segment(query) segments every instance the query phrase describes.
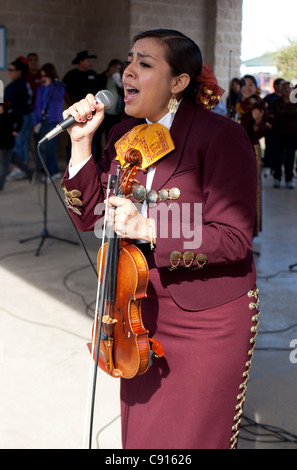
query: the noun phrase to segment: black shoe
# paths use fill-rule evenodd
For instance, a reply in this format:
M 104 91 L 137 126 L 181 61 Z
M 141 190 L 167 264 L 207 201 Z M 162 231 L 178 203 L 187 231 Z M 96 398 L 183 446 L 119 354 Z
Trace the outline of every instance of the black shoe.
M 280 180 L 276 179 L 274 179 L 274 182 L 273 187 L 275 188 L 279 188 L 280 186 Z
M 34 184 L 35 180 L 35 174 L 34 170 L 30 170 L 30 168 L 27 173 L 28 179 L 29 179 L 29 183 Z

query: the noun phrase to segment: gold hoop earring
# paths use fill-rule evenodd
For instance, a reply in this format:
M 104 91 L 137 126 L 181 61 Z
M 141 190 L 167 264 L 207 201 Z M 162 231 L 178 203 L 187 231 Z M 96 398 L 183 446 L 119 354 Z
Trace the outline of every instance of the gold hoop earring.
M 169 111 L 171 114 L 175 114 L 177 112 L 178 106 L 178 102 L 175 97 L 174 95 L 173 95 L 170 100 L 168 106 Z

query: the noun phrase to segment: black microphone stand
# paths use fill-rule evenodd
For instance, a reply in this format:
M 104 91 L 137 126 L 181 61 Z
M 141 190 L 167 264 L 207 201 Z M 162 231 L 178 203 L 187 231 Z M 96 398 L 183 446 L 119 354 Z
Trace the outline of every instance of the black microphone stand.
M 37 239 L 41 239 L 40 243 L 36 251 L 35 256 L 38 256 L 45 241 L 45 240 L 49 238 L 68 243 L 75 245 L 79 245 L 79 243 L 49 234 L 47 227 L 47 204 L 48 186 L 47 179 L 45 175 L 44 188 L 44 200 L 43 221 L 43 229 L 40 235 L 21 240 L 19 240 L 19 243 L 25 243 L 29 241 Z
M 56 187 L 52 179 L 48 169 L 41 155 L 40 148 L 40 141 L 37 147 L 37 149 L 40 160 L 43 166 L 45 171 L 44 180 L 44 198 L 43 221 L 43 229 L 40 235 L 21 240 L 20 239 L 19 243 L 23 243 L 40 238 L 41 240 L 36 252 L 34 256 L 38 256 L 43 245 L 46 239 L 48 238 L 75 245 L 79 245 L 79 243 L 74 241 L 69 240 L 55 236 L 49 234 L 47 227 L 48 191 L 48 184 L 47 177 L 51 181 L 56 189 Z

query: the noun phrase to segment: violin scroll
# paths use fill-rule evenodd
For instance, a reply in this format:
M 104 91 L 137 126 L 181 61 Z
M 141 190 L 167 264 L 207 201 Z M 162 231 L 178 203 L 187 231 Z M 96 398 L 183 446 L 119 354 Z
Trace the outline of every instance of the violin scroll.
M 125 154 L 125 161 L 131 165 L 136 165 L 141 166 L 142 162 L 142 156 L 140 151 L 136 149 L 132 148 L 129 148 Z
M 142 160 L 142 156 L 140 151 L 133 148 L 129 148 L 125 154 L 125 160 L 127 167 L 125 168 L 121 179 L 120 190 L 123 195 L 128 196 L 132 194 L 133 184 L 138 182 L 135 178 L 138 172 L 141 168 Z

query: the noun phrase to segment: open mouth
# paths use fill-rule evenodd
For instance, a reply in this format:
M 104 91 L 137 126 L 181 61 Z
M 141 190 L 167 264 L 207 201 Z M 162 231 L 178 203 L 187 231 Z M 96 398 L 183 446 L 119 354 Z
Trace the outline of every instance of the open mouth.
M 136 89 L 128 86 L 125 87 L 126 92 L 124 100 L 125 103 L 128 103 L 132 101 L 138 96 L 139 92 L 140 91 Z

